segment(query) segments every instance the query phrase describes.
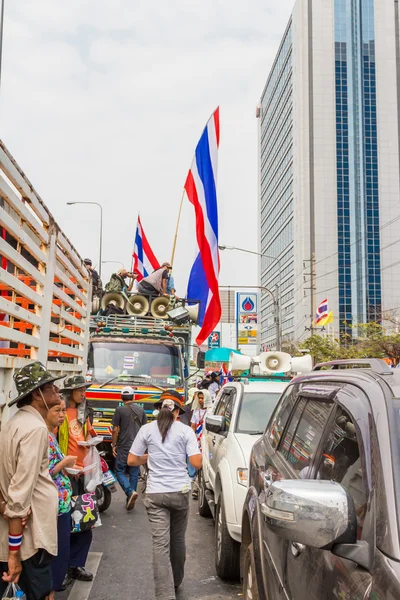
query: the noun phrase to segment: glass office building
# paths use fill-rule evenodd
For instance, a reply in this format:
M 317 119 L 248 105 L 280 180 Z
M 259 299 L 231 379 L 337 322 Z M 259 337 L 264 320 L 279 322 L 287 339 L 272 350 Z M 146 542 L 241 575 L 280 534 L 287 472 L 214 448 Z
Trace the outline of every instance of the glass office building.
M 260 252 L 279 259 L 263 258 L 260 263 L 261 285 L 273 289 L 280 283 L 281 331 L 284 339 L 300 340 L 319 331 L 314 322 L 317 305 L 326 299 L 335 317 L 329 333 L 357 335 L 356 324 L 370 321 L 385 322 L 385 316 L 400 317 L 400 238 L 399 234 L 400 216 L 399 119 L 400 53 L 398 4 L 389 0 L 297 0 L 285 35 L 261 98 L 259 117 L 260 143 Z M 276 344 L 272 304 L 267 293 L 262 301 L 261 324 L 261 343 L 267 348 Z

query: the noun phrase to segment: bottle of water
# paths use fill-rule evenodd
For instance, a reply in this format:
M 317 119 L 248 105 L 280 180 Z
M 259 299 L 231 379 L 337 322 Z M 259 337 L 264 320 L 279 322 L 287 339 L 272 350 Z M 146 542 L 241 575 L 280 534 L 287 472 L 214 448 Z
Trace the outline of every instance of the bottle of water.
M 17 590 L 15 594 L 15 599 L 18 600 L 27 600 L 27 598 L 25 594 L 22 590 Z

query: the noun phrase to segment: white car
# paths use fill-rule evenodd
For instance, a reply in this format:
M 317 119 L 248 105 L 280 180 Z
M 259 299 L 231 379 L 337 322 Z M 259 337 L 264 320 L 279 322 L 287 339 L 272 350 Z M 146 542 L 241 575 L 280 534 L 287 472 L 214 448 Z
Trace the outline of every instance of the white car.
M 203 465 L 199 478 L 199 514 L 204 517 L 214 516 L 216 524 L 215 533 L 216 567 L 217 573 L 221 578 L 231 580 L 240 578 L 240 551 L 242 511 L 247 491 L 249 462 L 252 446 L 261 436 L 279 399 L 291 379 L 273 377 L 266 380 L 252 380 L 228 383 L 220 390 L 211 412 L 207 415 L 202 441 Z

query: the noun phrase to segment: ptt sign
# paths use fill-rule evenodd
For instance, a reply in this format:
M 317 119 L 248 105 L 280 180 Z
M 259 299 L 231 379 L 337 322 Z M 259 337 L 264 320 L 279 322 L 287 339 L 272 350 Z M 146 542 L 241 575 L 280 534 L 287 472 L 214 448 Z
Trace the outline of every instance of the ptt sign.
M 221 344 L 221 336 L 220 332 L 219 332 L 214 331 L 208 338 L 208 347 L 209 349 L 216 348 L 220 348 Z

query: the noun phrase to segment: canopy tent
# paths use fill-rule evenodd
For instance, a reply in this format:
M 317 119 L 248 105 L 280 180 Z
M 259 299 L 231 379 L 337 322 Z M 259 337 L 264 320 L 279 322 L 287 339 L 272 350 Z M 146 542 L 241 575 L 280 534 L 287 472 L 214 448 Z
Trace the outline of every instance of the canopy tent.
M 230 353 L 242 354 L 238 350 L 225 347 L 220 348 L 215 348 L 208 350 L 205 354 L 205 362 L 208 363 L 212 362 L 213 363 L 228 363 L 230 358 Z

